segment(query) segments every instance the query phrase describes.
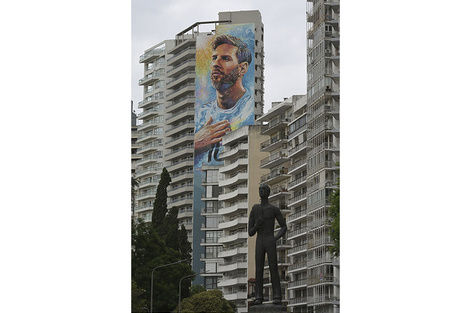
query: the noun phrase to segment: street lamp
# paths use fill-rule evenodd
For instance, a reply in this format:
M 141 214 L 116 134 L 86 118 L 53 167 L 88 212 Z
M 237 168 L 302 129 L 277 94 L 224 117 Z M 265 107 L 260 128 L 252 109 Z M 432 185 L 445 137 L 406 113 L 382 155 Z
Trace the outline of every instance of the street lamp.
M 153 311 L 153 276 L 155 269 L 156 269 L 172 265 L 187 261 L 189 261 L 189 259 L 184 259 L 186 260 L 180 260 L 176 262 L 168 264 L 158 266 L 153 269 L 151 275 L 151 296 L 150 313 L 154 312 Z
M 204 271 L 197 274 L 193 274 L 182 277 L 179 282 L 179 300 L 178 309 L 178 313 L 181 313 L 181 283 L 183 279 L 195 276 L 206 273 L 210 272 L 208 271 Z

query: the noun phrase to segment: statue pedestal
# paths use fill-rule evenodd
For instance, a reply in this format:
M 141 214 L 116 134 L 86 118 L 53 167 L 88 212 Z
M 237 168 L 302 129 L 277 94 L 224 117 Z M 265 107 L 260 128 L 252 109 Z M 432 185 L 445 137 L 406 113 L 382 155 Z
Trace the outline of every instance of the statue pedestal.
M 254 305 L 249 308 L 248 312 L 251 313 L 258 313 L 263 312 L 268 313 L 283 313 L 287 312 L 287 307 L 282 305 L 266 304 L 262 304 L 260 305 Z

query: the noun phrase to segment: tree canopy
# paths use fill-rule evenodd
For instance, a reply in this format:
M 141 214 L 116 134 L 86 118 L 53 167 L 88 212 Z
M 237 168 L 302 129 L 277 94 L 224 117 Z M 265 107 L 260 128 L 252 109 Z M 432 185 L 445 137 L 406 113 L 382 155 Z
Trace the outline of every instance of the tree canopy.
M 224 298 L 221 290 L 213 289 L 214 290 L 203 291 L 195 294 L 188 298 L 184 299 L 181 303 L 181 313 L 231 313 L 235 312 L 234 308 L 229 301 Z M 173 312 L 177 313 L 179 308 L 176 308 Z
M 180 230 L 177 217 L 178 213 L 178 208 L 167 209 L 167 188 L 171 180 L 168 171 L 164 168 L 161 175 L 161 179 L 157 188 L 152 217 L 152 222 L 148 223 L 132 220 L 132 273 L 133 287 L 132 300 L 134 312 L 144 312 L 150 309 L 151 285 L 152 272 L 154 269 L 153 282 L 153 312 L 169 312 L 178 306 L 179 294 L 179 281 L 182 277 L 194 274 L 190 267 L 191 249 L 186 230 L 183 226 Z M 182 299 L 190 296 L 190 289 L 191 279 L 184 279 L 181 285 L 181 295 Z M 177 262 L 183 260 L 188 261 L 156 269 L 156 267 Z

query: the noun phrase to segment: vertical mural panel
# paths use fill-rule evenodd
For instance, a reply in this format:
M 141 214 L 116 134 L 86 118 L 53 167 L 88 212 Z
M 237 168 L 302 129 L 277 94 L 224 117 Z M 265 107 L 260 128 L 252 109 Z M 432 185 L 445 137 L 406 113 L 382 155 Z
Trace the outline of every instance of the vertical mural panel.
M 204 204 L 201 199 L 206 190 L 202 185 L 204 180 L 202 167 L 222 165 L 219 154 L 224 150 L 221 142 L 224 135 L 243 126 L 254 124 L 254 101 L 255 71 L 254 65 L 255 55 L 255 28 L 253 23 L 249 24 L 237 24 L 217 25 L 215 35 L 209 36 L 198 35 L 196 45 L 196 82 L 195 117 L 194 188 L 193 219 L 194 223 L 193 232 L 193 269 L 197 272 L 202 271 L 204 265 L 199 259 L 204 250 L 200 245 L 204 237 L 204 232 L 199 229 L 204 220 L 201 214 Z

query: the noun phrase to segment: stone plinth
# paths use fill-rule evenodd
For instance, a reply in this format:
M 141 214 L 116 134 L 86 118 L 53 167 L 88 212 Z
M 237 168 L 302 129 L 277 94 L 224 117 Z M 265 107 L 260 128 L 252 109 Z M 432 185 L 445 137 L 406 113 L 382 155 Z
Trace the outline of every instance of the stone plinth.
M 261 313 L 259 312 L 268 313 L 283 313 L 287 312 L 287 307 L 286 307 L 282 305 L 266 304 L 263 304 L 259 305 L 254 305 L 249 308 L 248 312 L 251 313 Z

